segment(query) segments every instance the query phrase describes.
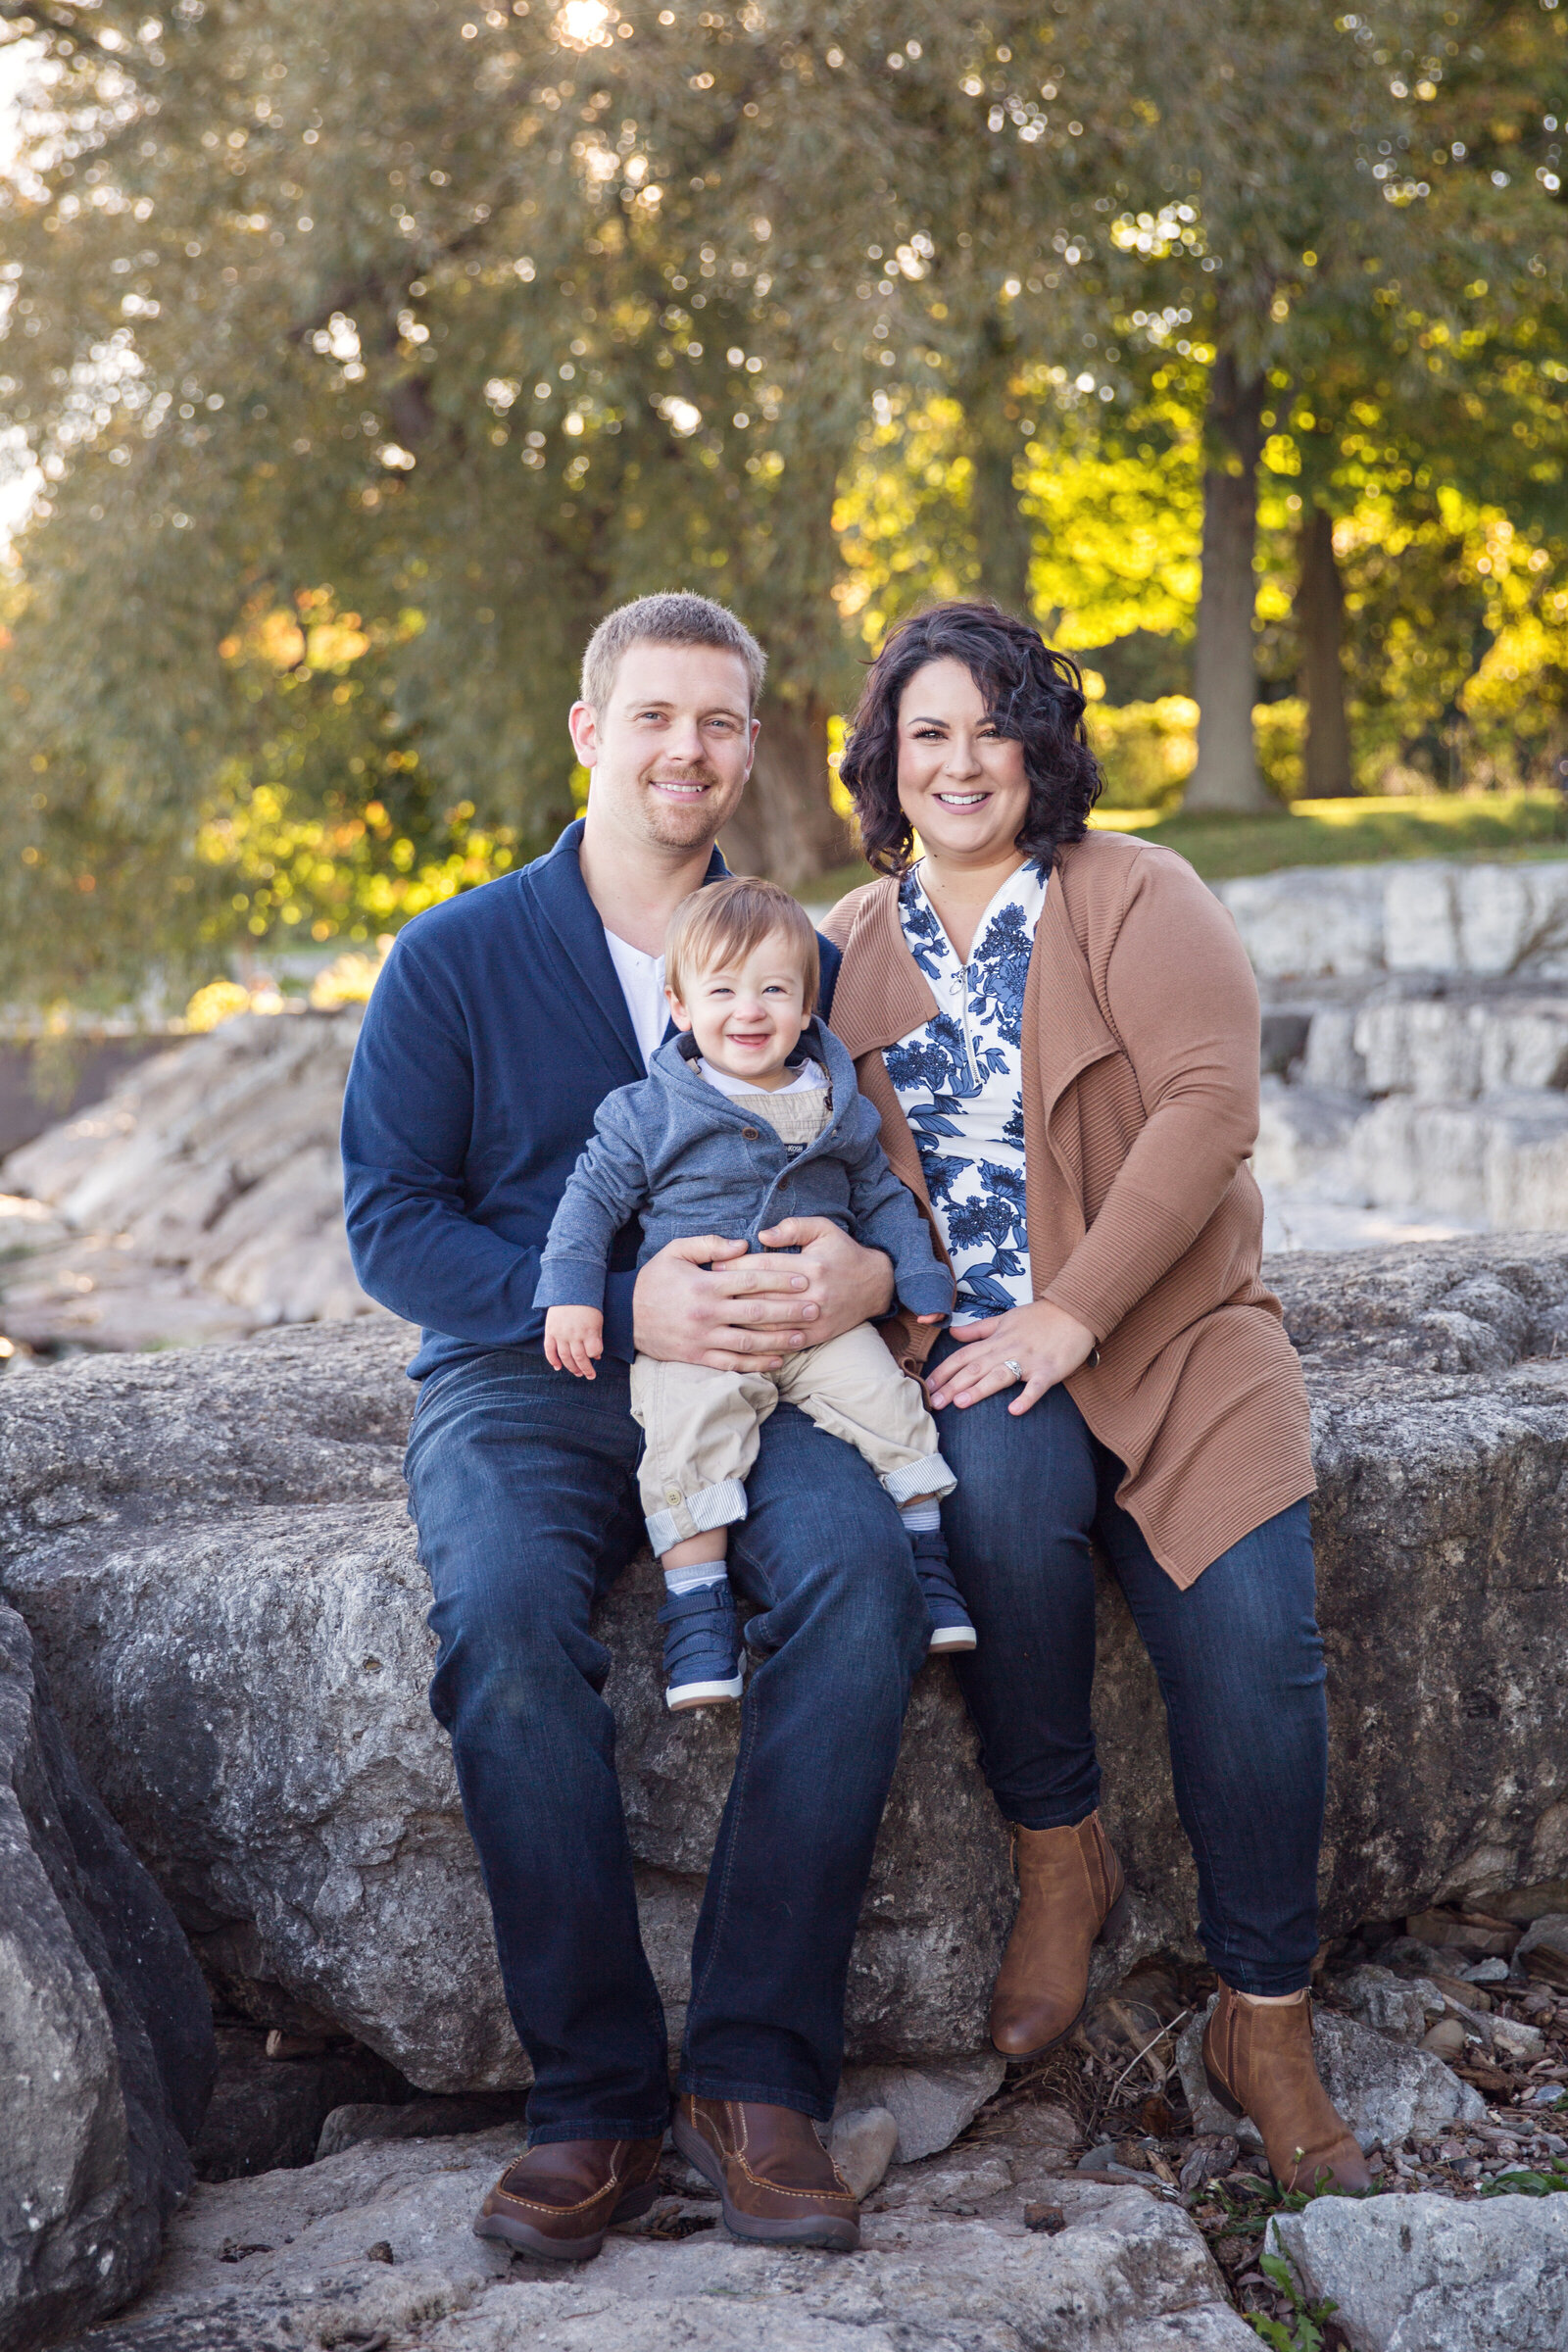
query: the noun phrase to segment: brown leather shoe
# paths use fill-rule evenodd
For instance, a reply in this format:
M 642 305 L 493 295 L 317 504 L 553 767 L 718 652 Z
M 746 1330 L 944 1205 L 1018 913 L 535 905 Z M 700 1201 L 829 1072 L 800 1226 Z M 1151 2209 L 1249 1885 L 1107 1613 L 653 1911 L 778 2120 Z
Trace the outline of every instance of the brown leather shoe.
M 672 2131 L 676 2147 L 720 2194 L 724 2222 L 733 2234 L 744 2239 L 855 2251 L 859 2243 L 859 2208 L 808 2117 L 776 2105 L 684 2096 L 679 2100 Z
M 1125 1895 L 1125 1874 L 1106 1840 L 1098 1810 L 1076 1826 L 1038 1831 L 1014 1825 L 1014 1866 L 1019 1887 L 1019 1905 L 992 1995 L 990 2034 L 996 2048 L 1011 2058 L 1034 2057 L 1064 2036 L 1077 2022 L 1086 2001 L 1091 1947 L 1105 1928 L 1116 1924 Z
M 585 2139 L 535 2144 L 505 2171 L 483 2201 L 472 2233 L 547 2259 L 581 2262 L 600 2254 L 609 2224 L 645 2214 L 661 2194 L 658 2176 L 662 2139 Z
M 1310 1999 L 1259 2005 L 1245 2000 L 1223 1984 L 1202 2037 L 1202 2060 L 1210 2091 L 1229 2113 L 1250 2115 L 1262 2133 L 1266 2156 L 1280 2187 L 1313 2193 L 1325 2187 L 1361 2191 L 1372 2186 L 1374 2179 L 1355 2139 L 1330 2100 L 1318 2075 L 1312 2047 Z

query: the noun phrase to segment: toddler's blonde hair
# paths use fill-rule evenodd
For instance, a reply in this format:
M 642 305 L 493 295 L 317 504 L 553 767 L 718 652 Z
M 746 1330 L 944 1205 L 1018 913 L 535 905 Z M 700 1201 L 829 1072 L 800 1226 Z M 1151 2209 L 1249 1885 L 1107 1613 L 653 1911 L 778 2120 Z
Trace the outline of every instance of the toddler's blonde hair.
M 817 937 L 804 906 L 780 886 L 760 878 L 730 876 L 694 892 L 675 908 L 665 936 L 666 985 L 685 1003 L 688 977 L 747 955 L 771 933 L 784 933 L 794 951 L 804 984 L 806 1012 L 814 1011 L 820 981 L 820 961 Z

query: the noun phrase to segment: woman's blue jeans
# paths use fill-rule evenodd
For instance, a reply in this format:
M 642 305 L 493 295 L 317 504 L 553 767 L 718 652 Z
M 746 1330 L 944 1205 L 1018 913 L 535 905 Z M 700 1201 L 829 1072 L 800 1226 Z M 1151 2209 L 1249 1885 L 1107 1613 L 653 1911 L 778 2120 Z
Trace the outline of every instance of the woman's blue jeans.
M 1198 1865 L 1201 1941 L 1214 1970 L 1238 1991 L 1278 1995 L 1306 1985 L 1317 1945 L 1317 1870 L 1328 1766 L 1325 1682 L 1307 1501 L 1289 1506 L 1221 1554 L 1184 1592 L 1158 1565 L 1135 1520 L 1113 1500 L 1123 1465 L 1093 1437 L 1066 1389 L 1055 1388 L 1023 1417 L 1006 1412 L 1010 1392 L 937 1415 L 942 1450 L 958 1482 L 942 1510 L 955 1569 L 980 1635 L 977 1650 L 955 1664 L 981 1740 L 984 1772 L 1004 1818 L 1035 1830 L 1079 1823 L 1098 1805 L 1101 1781 L 1091 1710 L 1096 1646 L 1093 1538 L 1108 1559 L 1151 1657 L 1165 1704 L 1176 1804 Z M 953 1350 L 945 1339 L 932 1362 Z

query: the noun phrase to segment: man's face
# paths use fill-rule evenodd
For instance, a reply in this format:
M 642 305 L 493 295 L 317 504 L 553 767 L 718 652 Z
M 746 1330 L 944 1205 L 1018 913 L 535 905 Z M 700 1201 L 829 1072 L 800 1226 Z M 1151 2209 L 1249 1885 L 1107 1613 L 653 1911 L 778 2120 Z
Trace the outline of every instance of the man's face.
M 638 642 L 623 654 L 605 709 L 578 702 L 570 713 L 570 732 L 578 759 L 591 772 L 590 807 L 594 816 L 660 848 L 687 851 L 713 840 L 738 806 L 750 769 L 758 723 L 751 715 L 748 675 L 741 658 L 725 648 Z

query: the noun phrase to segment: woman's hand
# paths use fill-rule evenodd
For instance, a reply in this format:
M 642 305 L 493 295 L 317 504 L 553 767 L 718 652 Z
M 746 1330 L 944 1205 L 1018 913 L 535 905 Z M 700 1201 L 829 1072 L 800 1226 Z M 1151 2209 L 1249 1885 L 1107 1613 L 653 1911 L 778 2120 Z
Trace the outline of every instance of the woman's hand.
M 951 1403 L 964 1408 L 1014 1384 L 1020 1376 L 1010 1366 L 1020 1366 L 1023 1386 L 1007 1409 L 1014 1417 L 1028 1411 L 1043 1396 L 1083 1364 L 1097 1347 L 1093 1332 L 1050 1301 L 1038 1301 L 966 1326 L 953 1334 L 958 1348 L 930 1379 L 929 1404 L 936 1411 Z

